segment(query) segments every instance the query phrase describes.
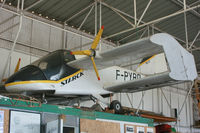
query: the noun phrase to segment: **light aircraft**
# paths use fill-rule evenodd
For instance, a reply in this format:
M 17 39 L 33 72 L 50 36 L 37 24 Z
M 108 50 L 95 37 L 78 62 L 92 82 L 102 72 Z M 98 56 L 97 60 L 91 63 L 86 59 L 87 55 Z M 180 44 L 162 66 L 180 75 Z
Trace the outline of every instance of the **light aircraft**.
M 170 35 L 163 33 L 155 34 L 150 37 L 128 43 L 106 51 L 100 52 L 96 51 L 97 46 L 101 37 L 103 30 L 103 26 L 102 26 L 92 44 L 91 48 L 88 50 L 79 51 L 59 50 L 52 52 L 29 65 L 22 68 L 11 76 L 8 79 L 5 84 L 6 91 L 14 93 L 21 93 L 36 96 L 34 97 L 41 96 L 46 99 L 49 103 L 56 101 L 62 103 L 61 99 L 65 99 L 64 101 L 66 105 L 71 105 L 78 101 L 82 101 L 91 99 L 95 99 L 109 106 L 103 97 L 107 97 L 114 93 L 123 92 L 136 92 L 171 85 L 188 81 L 192 81 L 197 77 L 197 73 L 193 55 L 187 51 Z M 135 62 L 149 56 L 161 53 L 164 52 L 169 71 L 145 77 L 145 76 L 139 73 L 119 67 L 119 65 L 129 62 L 131 57 L 132 61 Z M 117 111 L 121 110 L 121 106 L 118 101 L 114 101 L 110 105 Z M 86 55 L 82 58 L 76 59 L 77 55 Z

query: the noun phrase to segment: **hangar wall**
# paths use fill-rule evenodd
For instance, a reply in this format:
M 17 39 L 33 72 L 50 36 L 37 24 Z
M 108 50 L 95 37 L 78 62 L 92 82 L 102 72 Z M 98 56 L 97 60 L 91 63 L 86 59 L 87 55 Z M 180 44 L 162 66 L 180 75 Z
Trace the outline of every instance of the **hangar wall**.
M 82 45 L 91 42 L 91 38 L 84 37 L 80 35 L 70 32 L 65 32 L 51 26 L 42 24 L 42 23 L 29 19 L 23 18 L 22 30 L 19 36 L 15 50 L 7 67 L 6 73 L 4 77 L 11 75 L 14 70 L 16 64 L 19 57 L 22 58 L 21 67 L 22 67 L 32 62 L 38 58 L 46 54 L 51 51 L 58 49 L 65 48 L 73 50 L 87 49 L 91 45 Z M 131 94 L 126 94 L 122 93 L 114 95 L 114 99 L 118 99 L 122 104 L 124 106 L 132 107 L 137 108 L 140 102 L 143 93 L 145 93 L 145 95 L 140 108 L 146 110 L 153 111 L 157 113 L 161 113 L 167 116 L 171 116 L 170 109 L 168 101 L 172 108 L 177 108 L 178 112 L 180 110 L 185 98 L 186 94 L 187 84 L 183 84 L 181 85 L 176 85 L 174 88 L 170 87 L 164 87 L 161 92 L 161 88 L 145 91 L 147 92 L 140 92 Z M 11 47 L 15 38 L 18 27 L 15 27 L 1 34 L 0 35 L 0 51 L 1 55 L 0 58 L 1 66 L 0 73 L 0 77 L 2 76 L 3 68 L 5 65 L 9 50 Z M 186 131 L 191 132 L 191 125 L 193 125 L 193 100 L 191 96 L 186 100 L 186 102 L 180 115 L 180 120 L 178 123 L 174 123 L 180 130 L 186 132 Z M 19 18 L 15 17 L 9 20 L 9 18 L 13 16 L 13 14 L 0 10 L 0 23 L 8 18 L 8 21 L 0 26 L 0 31 L 4 31 L 9 27 L 19 22 Z M 103 42 L 101 50 L 112 48 L 113 47 L 104 43 Z M 162 67 L 162 65 L 155 64 L 158 72 Z M 91 102 L 81 104 L 89 106 Z M 126 68 L 135 68 L 135 66 L 129 66 Z M 54 23 L 56 22 L 49 21 L 49 23 Z M 149 66 L 143 69 L 147 70 Z M 56 24 L 61 27 L 63 25 Z M 162 60 L 158 60 L 159 63 Z M 127 95 L 130 97 L 128 99 Z
M 22 59 L 23 64 L 21 66 L 26 65 L 35 60 L 31 58 L 40 57 L 43 56 L 52 51 L 60 49 L 76 50 L 87 49 L 90 47 L 90 42 L 94 39 L 86 37 L 76 33 L 72 33 L 71 31 L 63 31 L 59 29 L 54 27 L 55 26 L 46 25 L 37 21 L 30 19 L 24 17 L 23 19 L 22 28 L 20 33 L 15 47 L 15 51 L 21 52 L 24 56 L 28 56 L 24 58 L 30 58 L 29 62 L 25 59 L 25 60 Z M 12 46 L 16 36 L 18 29 L 19 26 L 9 29 L 9 27 L 18 23 L 19 22 L 19 18 L 18 16 L 14 17 L 12 16 L 16 16 L 11 13 L 1 10 L 0 11 L 0 17 L 1 15 L 0 22 L 0 48 L 7 49 L 11 49 Z M 3 51 L 1 52 L 6 54 L 2 54 L 0 61 L 4 63 L 6 62 L 8 56 L 8 52 Z M 12 67 L 16 63 L 18 59 L 16 53 L 13 53 L 12 59 L 10 62 Z M 111 48 L 111 46 L 104 43 L 102 43 L 101 48 L 101 50 L 103 50 Z M 57 25 L 59 27 L 63 27 L 64 29 L 63 25 L 51 21 L 49 22 L 53 25 Z M 2 65 L 1 69 L 3 70 L 5 64 L 0 64 Z M 8 69 L 6 73 L 5 74 L 10 75 Z M 2 70 L 0 73 L 0 78 L 2 75 Z M 3 23 L 6 19 L 8 21 L 4 23 Z

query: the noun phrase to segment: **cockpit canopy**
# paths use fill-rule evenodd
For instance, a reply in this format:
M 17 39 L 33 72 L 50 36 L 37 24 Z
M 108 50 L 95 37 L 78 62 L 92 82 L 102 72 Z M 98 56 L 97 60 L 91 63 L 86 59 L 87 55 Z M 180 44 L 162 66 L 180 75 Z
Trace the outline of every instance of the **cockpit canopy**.
M 53 52 L 52 52 L 38 60 L 29 65 L 25 67 L 24 67 L 14 74 L 8 79 L 6 83 L 14 82 L 19 81 L 39 80 L 58 80 L 68 76 L 78 71 L 78 69 L 74 68 L 71 67 L 66 64 L 69 62 L 75 60 L 75 59 L 74 55 L 71 55 L 69 50 L 58 50 Z

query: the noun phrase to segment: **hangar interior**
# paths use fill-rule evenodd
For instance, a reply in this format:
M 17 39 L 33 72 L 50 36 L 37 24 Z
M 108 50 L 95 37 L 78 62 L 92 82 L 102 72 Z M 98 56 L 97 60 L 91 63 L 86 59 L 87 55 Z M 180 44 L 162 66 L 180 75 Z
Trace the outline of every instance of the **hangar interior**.
M 97 49 L 103 51 L 114 48 L 133 41 L 148 37 L 157 33 L 166 33 L 171 35 L 188 51 L 194 55 L 198 75 L 200 75 L 200 43 L 200 0 L 125 0 L 119 0 L 115 1 L 107 0 L 48 0 L 0 0 L 0 63 L 1 61 L 0 74 L 1 80 L 8 77 L 13 74 L 18 60 L 21 58 L 20 68 L 21 68 L 35 61 L 41 57 L 51 52 L 59 49 L 76 50 L 84 50 L 89 49 L 94 38 L 101 26 L 104 25 L 104 30 L 100 44 Z M 133 93 L 118 93 L 111 97 L 115 100 L 119 100 L 124 107 L 134 108 L 138 110 L 144 110 L 149 111 L 169 117 L 173 117 L 176 110 L 177 120 L 168 124 L 175 128 L 177 132 L 200 132 L 198 128 L 199 114 L 198 95 L 193 87 L 194 83 L 187 82 L 185 83 Z M 129 62 L 120 66 L 132 70 L 149 75 L 159 73 L 168 70 L 165 59 L 164 54 L 159 54 L 149 60 L 140 66 L 141 60 L 136 63 L 129 58 Z M 93 105 L 92 101 L 81 103 L 81 106 L 89 107 Z M 107 97 L 107 102 L 111 99 Z M 113 65 L 116 63 L 113 60 Z

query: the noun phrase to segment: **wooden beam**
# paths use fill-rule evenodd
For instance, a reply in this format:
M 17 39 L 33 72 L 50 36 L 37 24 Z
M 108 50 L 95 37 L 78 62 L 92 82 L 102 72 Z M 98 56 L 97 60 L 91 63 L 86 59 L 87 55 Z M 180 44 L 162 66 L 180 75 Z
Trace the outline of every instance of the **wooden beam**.
M 178 120 L 176 118 L 168 117 L 155 115 L 147 114 L 142 114 L 139 116 L 147 118 L 154 119 L 154 122 L 175 122 Z

